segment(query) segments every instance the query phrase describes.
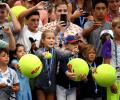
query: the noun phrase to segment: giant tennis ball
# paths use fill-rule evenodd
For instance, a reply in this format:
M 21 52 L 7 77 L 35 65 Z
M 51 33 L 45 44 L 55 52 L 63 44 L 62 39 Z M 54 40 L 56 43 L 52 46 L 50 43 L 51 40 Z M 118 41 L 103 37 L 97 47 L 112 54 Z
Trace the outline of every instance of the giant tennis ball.
M 24 11 L 28 9 L 23 6 L 15 6 L 11 8 L 12 13 L 18 18 L 18 16 Z M 8 19 L 8 21 L 11 21 L 11 16 L 9 16 Z
M 109 64 L 102 64 L 98 66 L 94 74 L 93 75 L 95 80 L 97 84 L 103 87 L 108 87 L 112 85 L 116 80 L 117 76 L 116 71 L 116 69 Z
M 20 70 L 23 75 L 29 78 L 33 78 L 39 75 L 42 69 L 42 63 L 39 58 L 35 55 L 31 54 L 27 54 L 23 56 L 22 56 L 20 60 L 19 61 Z
M 87 76 L 89 71 L 89 68 L 87 62 L 82 59 L 78 58 L 73 58 L 75 59 L 70 60 L 67 65 L 68 67 L 68 71 L 73 73 L 77 76 L 76 77 L 74 81 L 80 81 L 81 79 L 80 78 L 80 74 L 82 74 L 83 76 L 83 74 Z

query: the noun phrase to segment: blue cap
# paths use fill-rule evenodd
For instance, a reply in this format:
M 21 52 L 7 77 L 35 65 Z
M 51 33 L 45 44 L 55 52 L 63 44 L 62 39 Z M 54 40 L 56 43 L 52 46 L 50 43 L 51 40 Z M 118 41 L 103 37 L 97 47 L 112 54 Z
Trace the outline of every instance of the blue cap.
M 67 43 L 73 44 L 78 42 L 79 40 L 74 36 L 72 35 L 67 36 L 64 40 L 64 44 L 69 44 Z

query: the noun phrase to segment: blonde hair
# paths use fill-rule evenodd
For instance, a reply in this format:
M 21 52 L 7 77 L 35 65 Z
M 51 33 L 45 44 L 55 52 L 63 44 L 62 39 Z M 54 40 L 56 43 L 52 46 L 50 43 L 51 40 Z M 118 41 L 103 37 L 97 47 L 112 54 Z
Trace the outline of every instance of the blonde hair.
M 120 25 L 120 17 L 115 17 L 112 22 L 112 27 L 115 28 L 119 23 Z
M 50 30 L 47 30 L 43 31 L 43 32 L 41 36 L 40 45 L 39 46 L 40 48 L 45 46 L 44 45 L 42 42 L 45 38 L 47 33 L 54 33 L 54 32 Z

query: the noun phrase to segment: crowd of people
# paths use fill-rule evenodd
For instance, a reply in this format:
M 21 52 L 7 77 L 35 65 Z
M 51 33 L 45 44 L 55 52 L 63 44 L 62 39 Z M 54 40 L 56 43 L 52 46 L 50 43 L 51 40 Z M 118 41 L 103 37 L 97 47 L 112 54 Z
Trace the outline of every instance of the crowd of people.
M 120 36 L 120 10 L 119 12 L 120 4 L 120 0 L 46 0 L 1 0 L 0 3 L 0 100 L 120 100 Z M 37 77 L 30 79 L 22 74 L 19 68 L 19 61 L 21 57 L 29 53 L 31 53 L 39 57 L 42 62 L 43 66 L 41 73 Z M 116 69 L 117 73 L 117 78 L 115 83 L 109 87 L 102 87 L 97 84 L 94 79 L 93 74 L 97 66 L 104 63 L 106 64 L 110 64 Z M 71 72 L 67 66 L 68 62 L 74 58 L 79 58 L 84 59 L 87 63 L 89 67 L 89 75 L 80 74 L 81 81 L 74 81 L 76 77 L 75 73 Z M 27 8 L 22 12 L 17 16 L 16 17 L 15 13 L 10 9 L 16 6 Z M 48 52 L 52 54 L 52 58 L 47 58 L 45 57 Z

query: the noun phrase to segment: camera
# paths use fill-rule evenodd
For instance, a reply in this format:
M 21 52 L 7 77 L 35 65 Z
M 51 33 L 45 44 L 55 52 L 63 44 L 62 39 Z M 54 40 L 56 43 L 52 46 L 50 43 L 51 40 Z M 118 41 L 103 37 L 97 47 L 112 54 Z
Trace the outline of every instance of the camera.
M 87 17 L 91 14 L 90 13 L 85 11 L 86 12 L 83 12 L 84 15 L 82 16 Z
M 0 30 L 4 29 L 4 26 L 0 26 Z

